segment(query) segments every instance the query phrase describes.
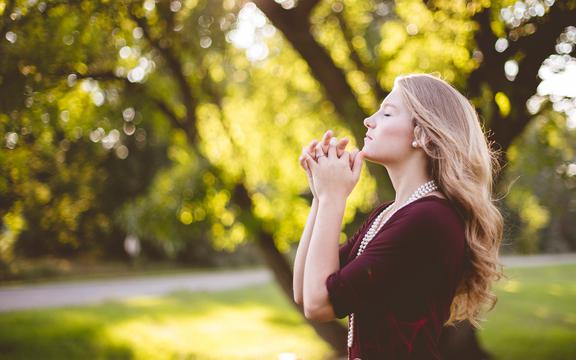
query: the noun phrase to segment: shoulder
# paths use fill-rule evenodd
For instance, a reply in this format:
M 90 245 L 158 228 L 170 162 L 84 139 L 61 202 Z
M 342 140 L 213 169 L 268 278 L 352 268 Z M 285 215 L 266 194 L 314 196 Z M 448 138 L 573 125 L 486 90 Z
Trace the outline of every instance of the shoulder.
M 384 226 L 384 230 L 379 235 L 390 240 L 399 241 L 406 243 L 410 242 L 412 238 L 414 242 L 431 241 L 426 239 L 434 238 L 447 240 L 452 239 L 460 242 L 465 231 L 464 224 L 459 215 L 454 205 L 447 199 L 429 196 L 421 198 L 413 202 L 398 210 L 389 220 Z
M 423 225 L 428 225 L 433 227 L 450 226 L 463 227 L 463 222 L 455 206 L 449 199 L 432 196 L 427 196 L 414 201 L 398 211 L 400 217 L 408 221 L 413 221 Z
M 465 244 L 466 232 L 465 224 L 453 203 L 447 199 L 429 197 L 417 200 L 410 209 L 408 208 L 405 215 L 408 226 L 413 229 L 414 238 L 417 243 L 422 243 L 445 254 L 454 254 L 454 256 L 461 253 Z
M 429 264 L 449 264 L 462 258 L 466 241 L 465 228 L 455 208 L 448 199 L 425 197 L 415 201 L 398 210 L 383 226 L 366 248 L 365 255 L 370 256 L 378 262 L 384 261 L 390 263 L 397 261 L 414 264 L 418 263 L 420 267 Z

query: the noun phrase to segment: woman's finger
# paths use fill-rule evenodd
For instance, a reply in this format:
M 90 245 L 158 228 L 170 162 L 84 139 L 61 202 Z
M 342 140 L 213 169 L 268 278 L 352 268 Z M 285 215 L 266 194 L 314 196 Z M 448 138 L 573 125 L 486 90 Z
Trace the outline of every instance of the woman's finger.
M 307 149 L 312 150 L 314 149 L 318 142 L 319 141 L 315 139 L 308 145 Z
M 349 140 L 347 137 L 343 137 L 337 144 L 336 146 L 337 154 L 337 155 L 340 159 L 340 157 L 344 152 L 346 147 L 349 142 Z
M 311 172 L 312 171 L 316 168 L 317 164 L 315 160 L 309 155 L 311 154 L 306 153 L 305 155 L 305 159 L 309 168 Z
M 316 148 L 314 152 L 315 154 L 315 160 L 318 161 L 320 155 L 321 156 L 323 153 L 326 157 L 327 155 L 328 149 L 324 150 L 324 147 L 323 142 L 321 142 L 316 145 Z M 330 146 L 329 144 L 328 147 Z
M 302 153 L 299 157 L 299 162 L 302 168 L 306 171 L 308 171 L 309 170 L 307 164 L 305 160 L 305 155 L 303 154 Z
M 324 154 L 327 154 L 328 152 L 329 145 L 332 137 L 333 137 L 333 133 L 332 130 L 327 130 L 325 133 L 321 142 L 321 147 Z
M 305 154 L 308 150 L 306 146 L 304 147 L 303 147 L 300 155 L 298 159 L 300 164 L 304 170 L 308 170 L 306 169 L 308 168 L 305 161 Z
M 352 169 L 357 153 L 358 155 L 359 149 L 355 149 L 350 153 L 349 164 L 350 162 L 350 166 Z
M 332 138 L 329 144 L 328 155 L 326 156 L 330 159 L 338 158 L 337 157 L 337 152 L 336 148 L 337 144 L 337 138 Z
M 353 166 L 352 171 L 354 175 L 355 180 L 357 181 L 359 178 L 362 166 L 363 165 L 364 153 L 360 151 L 356 156 L 354 162 Z
M 318 143 L 318 142 L 316 139 L 312 141 L 306 149 L 306 153 L 307 151 L 314 159 L 316 155 L 316 147 Z
M 351 163 L 350 160 L 350 153 L 346 151 L 344 151 L 341 156 L 340 159 L 342 159 L 344 161 L 349 164 Z M 352 165 L 350 168 L 352 169 Z

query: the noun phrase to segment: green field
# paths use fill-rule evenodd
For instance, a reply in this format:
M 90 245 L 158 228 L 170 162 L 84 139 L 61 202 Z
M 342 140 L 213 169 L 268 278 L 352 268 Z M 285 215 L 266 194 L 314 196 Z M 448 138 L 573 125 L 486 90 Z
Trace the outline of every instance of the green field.
M 282 353 L 292 353 L 303 359 L 323 359 L 331 354 L 330 349 L 320 340 L 273 283 L 239 290 L 214 293 L 192 293 L 180 292 L 157 298 L 141 298 L 118 302 L 109 302 L 99 305 L 32 311 L 22 311 L 0 314 L 0 353 L 4 359 L 279 359 Z M 496 359 L 510 360 L 517 359 L 576 359 L 576 264 L 550 267 L 508 269 L 509 281 L 502 282 L 496 289 L 499 299 L 497 306 L 489 315 L 480 334 L 481 343 L 495 355 Z
M 482 343 L 494 354 L 496 359 L 506 360 L 520 359 L 565 360 L 576 359 L 576 265 L 561 265 L 557 266 L 528 268 L 511 268 L 506 271 L 510 279 L 499 284 L 496 289 L 499 300 L 494 310 L 488 314 L 487 321 L 483 323 L 483 330 L 479 332 Z

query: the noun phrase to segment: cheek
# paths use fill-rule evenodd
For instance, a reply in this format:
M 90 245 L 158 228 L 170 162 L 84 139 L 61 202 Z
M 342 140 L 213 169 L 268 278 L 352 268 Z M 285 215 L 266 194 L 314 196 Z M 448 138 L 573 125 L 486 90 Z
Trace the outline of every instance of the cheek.
M 386 140 L 386 142 L 391 143 L 398 145 L 406 142 L 411 136 L 412 130 L 402 124 L 395 123 L 391 123 L 381 127 L 379 134 L 379 138 Z

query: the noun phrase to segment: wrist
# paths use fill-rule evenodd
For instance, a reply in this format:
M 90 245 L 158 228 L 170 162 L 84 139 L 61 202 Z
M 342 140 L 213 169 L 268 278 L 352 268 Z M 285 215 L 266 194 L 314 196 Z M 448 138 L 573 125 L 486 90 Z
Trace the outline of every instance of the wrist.
M 319 205 L 319 199 L 315 196 L 312 201 L 311 205 L 312 209 L 313 209 L 317 210 Z
M 326 194 L 318 197 L 318 205 L 340 206 L 344 206 L 345 207 L 347 201 L 347 197 L 346 196 L 330 194 Z

